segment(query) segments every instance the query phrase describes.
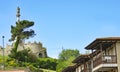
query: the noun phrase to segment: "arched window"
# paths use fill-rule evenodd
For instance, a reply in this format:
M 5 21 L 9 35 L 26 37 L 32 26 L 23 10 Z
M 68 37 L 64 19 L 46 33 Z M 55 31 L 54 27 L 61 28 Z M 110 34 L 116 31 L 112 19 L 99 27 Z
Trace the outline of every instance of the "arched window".
M 39 53 L 39 57 L 42 57 L 42 53 Z

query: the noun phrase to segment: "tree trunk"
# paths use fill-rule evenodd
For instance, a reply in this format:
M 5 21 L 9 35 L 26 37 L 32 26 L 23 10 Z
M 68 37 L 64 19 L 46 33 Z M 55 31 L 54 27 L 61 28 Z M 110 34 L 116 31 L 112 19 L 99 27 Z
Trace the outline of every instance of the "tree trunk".
M 14 45 L 15 56 L 16 56 L 17 50 L 20 40 L 20 38 L 18 36 Z

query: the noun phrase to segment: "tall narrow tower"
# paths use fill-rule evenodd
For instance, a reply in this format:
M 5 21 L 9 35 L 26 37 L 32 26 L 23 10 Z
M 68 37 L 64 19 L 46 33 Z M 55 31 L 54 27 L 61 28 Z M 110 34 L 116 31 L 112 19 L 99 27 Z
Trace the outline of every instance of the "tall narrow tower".
M 20 20 L 20 9 L 21 8 L 17 7 L 17 12 L 16 16 L 17 18 L 17 22 L 21 21 Z

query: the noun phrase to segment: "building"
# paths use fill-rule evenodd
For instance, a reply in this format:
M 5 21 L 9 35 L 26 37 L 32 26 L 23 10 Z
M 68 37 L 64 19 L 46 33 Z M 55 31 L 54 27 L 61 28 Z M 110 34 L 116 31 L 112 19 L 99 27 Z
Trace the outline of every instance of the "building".
M 75 72 L 76 66 L 69 66 L 62 71 L 63 72 Z
M 119 58 L 120 52 L 120 37 L 110 37 L 106 38 L 98 38 L 95 40 L 84 49 L 91 50 L 92 52 L 92 54 L 90 55 L 94 55 L 90 57 L 93 59 L 91 59 L 92 65 L 92 72 L 101 72 L 99 71 L 104 72 L 120 72 L 120 56 Z
M 109 37 L 107 38 L 98 38 L 91 43 L 87 46 L 84 48 L 87 50 L 91 50 L 91 53 L 88 55 L 81 55 L 74 60 L 73 63 L 77 64 L 75 66 L 75 72 L 120 72 L 120 37 Z
M 77 64 L 74 66 L 76 67 L 75 72 L 91 72 L 91 65 L 90 56 L 87 54 L 83 54 L 85 55 L 81 55 L 77 57 L 77 58 L 73 60 L 73 63 Z
M 45 47 L 43 47 L 42 43 L 38 42 L 39 43 L 35 42 L 30 42 L 26 43 L 22 42 L 23 43 L 20 43 L 18 47 L 18 51 L 24 50 L 25 49 L 29 49 L 31 53 L 32 53 L 37 57 L 41 57 L 39 58 L 43 57 L 47 57 L 47 52 Z M 7 56 L 11 53 L 11 51 L 14 46 L 13 45 L 15 44 L 9 45 L 7 44 L 5 48 L 4 47 L 4 55 Z M 0 48 L 0 55 L 2 55 L 3 54 L 3 50 L 1 46 Z

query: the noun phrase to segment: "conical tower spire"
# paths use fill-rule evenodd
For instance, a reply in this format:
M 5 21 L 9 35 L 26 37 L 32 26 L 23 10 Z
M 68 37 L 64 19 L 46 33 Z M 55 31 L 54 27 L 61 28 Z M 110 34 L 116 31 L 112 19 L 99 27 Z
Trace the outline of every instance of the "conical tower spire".
M 20 20 L 20 9 L 21 8 L 17 7 L 17 12 L 16 16 L 17 18 L 17 22 L 21 21 Z

